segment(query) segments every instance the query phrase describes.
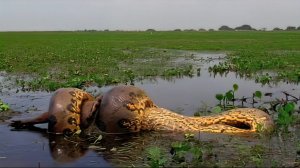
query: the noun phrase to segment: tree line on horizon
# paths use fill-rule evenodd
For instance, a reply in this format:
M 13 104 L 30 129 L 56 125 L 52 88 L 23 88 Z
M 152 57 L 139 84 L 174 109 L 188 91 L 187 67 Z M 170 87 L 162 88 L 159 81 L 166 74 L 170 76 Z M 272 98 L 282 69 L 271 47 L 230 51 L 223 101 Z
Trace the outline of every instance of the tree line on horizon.
M 253 28 L 249 25 L 245 24 L 246 25 L 239 26 L 235 28 L 229 28 L 231 27 L 224 25 L 222 26 L 217 30 L 222 31 L 227 31 L 238 30 L 236 31 L 243 30 L 250 30 L 257 31 L 257 29 Z M 300 25 L 299 27 L 291 26 L 287 26 L 286 29 L 282 29 L 277 27 L 273 28 L 273 31 L 285 31 L 283 30 L 289 31 L 293 31 L 300 30 Z M 266 31 L 266 28 L 261 28 L 263 29 L 258 29 L 261 31 Z
M 245 24 L 234 28 L 232 28 L 228 26 L 224 25 L 220 27 L 216 30 L 211 28 L 212 29 L 207 29 L 201 28 L 197 30 L 195 29 L 175 29 L 172 31 L 300 31 L 300 26 L 298 27 L 292 26 L 288 26 L 284 29 L 277 27 L 276 27 L 271 30 L 267 30 L 266 28 L 256 29 L 247 24 Z M 85 29 L 83 30 L 77 30 L 80 31 L 85 31 L 89 32 L 100 31 L 112 31 L 108 29 L 103 30 Z M 153 32 L 158 30 L 152 29 L 148 29 L 144 31 Z M 116 31 L 127 31 L 125 30 L 113 30 Z
M 232 28 L 228 26 L 224 25 L 217 29 L 219 31 L 267 31 L 267 29 L 265 28 L 260 29 L 256 29 L 250 26 L 251 25 L 244 24 L 246 25 L 237 26 L 239 27 Z M 292 26 L 288 26 L 284 29 L 283 29 L 276 27 L 271 30 L 272 31 L 300 31 L 300 26 L 298 27 Z M 198 30 L 192 29 L 183 29 L 185 30 L 177 29 L 173 30 L 176 31 L 196 31 Z M 198 31 L 216 31 L 215 29 L 211 29 L 205 30 L 207 29 L 200 28 Z M 148 29 L 145 31 L 155 31 L 155 29 Z

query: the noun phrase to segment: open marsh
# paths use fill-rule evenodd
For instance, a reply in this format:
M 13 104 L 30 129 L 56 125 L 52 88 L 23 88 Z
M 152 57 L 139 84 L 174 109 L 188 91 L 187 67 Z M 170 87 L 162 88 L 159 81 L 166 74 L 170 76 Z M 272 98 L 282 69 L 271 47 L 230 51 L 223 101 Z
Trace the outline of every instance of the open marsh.
M 0 32 L 0 70 L 4 70 L 11 73 L 23 73 L 33 75 L 35 79 L 29 82 L 22 80 L 19 81 L 20 85 L 26 85 L 33 89 L 47 89 L 54 90 L 60 87 L 79 87 L 85 83 L 91 82 L 95 82 L 101 85 L 130 82 L 141 78 L 157 76 L 178 76 L 183 75 L 188 76 L 197 74 L 195 70 L 190 68 L 190 63 L 174 64 L 173 60 L 180 55 L 167 52 L 171 49 L 195 51 L 219 51 L 229 53 L 229 60 L 230 66 L 221 67 L 221 69 L 238 71 L 247 74 L 254 74 L 259 71 L 266 70 L 270 70 L 276 72 L 277 79 L 284 79 L 295 81 L 299 81 L 300 65 L 300 31 L 287 31 L 265 32 L 256 31 L 224 32 L 216 32 Z M 142 62 L 145 59 L 150 61 L 146 64 Z
M 161 157 L 166 158 L 165 166 L 209 166 L 226 167 L 230 166 L 261 167 L 295 166 L 299 164 L 298 146 L 300 142 L 299 124 L 295 124 L 290 128 L 290 132 L 285 134 L 275 133 L 269 136 L 262 135 L 232 136 L 234 135 L 200 133 L 200 135 L 195 134 L 195 142 L 188 142 L 197 149 L 201 149 L 201 159 L 193 159 L 193 154 L 187 152 L 187 161 L 175 160 L 173 155 L 170 151 L 173 144 L 186 142 L 183 134 L 169 133 L 143 133 L 134 135 L 116 136 L 103 135 L 103 138 L 93 145 L 86 142 L 79 142 L 61 137 L 52 137 L 42 131 L 12 131 L 5 123 L 0 124 L 0 133 L 6 137 L 1 138 L 0 147 L 1 147 L 0 158 L 1 166 L 11 166 L 16 167 L 20 166 L 41 167 L 116 167 L 120 166 L 133 167 L 149 166 L 151 162 L 147 152 L 157 146 L 161 151 Z M 193 65 L 197 64 L 201 70 L 200 74 L 193 77 L 183 77 L 174 79 L 153 78 L 134 82 L 135 85 L 145 90 L 157 105 L 170 109 L 182 114 L 191 116 L 200 111 L 201 115 L 211 114 L 210 110 L 218 103 L 214 95 L 218 93 L 223 93 L 232 88 L 233 83 L 240 85 L 235 97 L 250 96 L 259 89 L 262 93 L 272 93 L 272 96 L 264 96 L 254 107 L 262 105 L 270 109 L 269 102 L 285 98 L 283 90 L 295 96 L 300 96 L 300 86 L 292 83 L 278 82 L 263 85 L 245 77 L 240 77 L 237 73 L 231 72 L 222 75 L 209 72 L 209 67 L 223 62 L 226 55 L 221 53 L 204 53 L 185 51 L 180 50 L 175 53 L 186 55 L 193 55 Z M 43 91 L 21 91 L 20 86 L 13 84 L 12 77 L 2 72 L 1 82 L 3 86 L 1 90 L 0 99 L 9 104 L 13 110 L 20 111 L 21 115 L 14 116 L 14 119 L 19 118 L 33 117 L 47 110 L 49 101 L 52 93 Z M 94 95 L 101 94 L 113 86 L 98 87 L 94 86 L 85 86 L 84 89 Z M 244 106 L 252 106 L 250 98 Z M 174 62 L 181 62 L 183 58 L 174 59 Z M 47 124 L 41 124 L 40 128 L 46 128 Z M 272 112 L 272 116 L 276 118 L 276 114 Z
M 230 167 L 234 166 L 249 167 L 288 167 L 299 166 L 300 158 L 299 110 L 300 86 L 298 85 L 300 68 L 300 32 L 255 32 L 75 32 L 0 32 L 0 99 L 11 107 L 15 114 L 4 117 L 23 118 L 35 116 L 47 110 L 52 92 L 46 92 L 62 87 L 76 87 L 84 89 L 94 95 L 101 94 L 118 83 L 133 84 L 145 90 L 157 105 L 167 108 L 182 114 L 191 116 L 195 114 L 206 115 L 214 113 L 212 109 L 219 103 L 215 96 L 219 93 L 225 93 L 232 88 L 233 84 L 237 84 L 239 88 L 235 94 L 236 98 L 246 98 L 245 106 L 261 107 L 268 111 L 277 122 L 279 114 L 271 108 L 277 103 L 288 99 L 297 102 L 294 114 L 295 120 L 286 131 L 279 130 L 270 136 L 260 135 L 236 136 L 221 134 L 209 134 L 205 133 L 195 134 L 195 141 L 187 141 L 182 134 L 141 133 L 136 135 L 114 136 L 105 136 L 95 144 L 79 142 L 61 137 L 52 137 L 42 131 L 15 131 L 7 126 L 8 121 L 0 123 L 0 132 L 2 136 L 0 143 L 0 166 L 9 167 L 27 166 L 32 167 L 114 167 L 119 166 L 134 167 L 149 166 L 156 159 L 166 166 L 189 166 Z M 184 158 L 180 157 L 176 159 L 173 149 L 173 143 L 202 150 L 185 153 Z M 253 93 L 260 90 L 263 94 L 262 98 L 255 98 L 256 103 L 252 103 Z M 155 153 L 152 147 L 157 147 L 161 150 L 159 155 Z M 241 106 L 242 101 L 236 101 L 235 106 Z M 157 158 L 150 156 L 151 150 Z M 45 124 L 40 128 L 46 128 Z

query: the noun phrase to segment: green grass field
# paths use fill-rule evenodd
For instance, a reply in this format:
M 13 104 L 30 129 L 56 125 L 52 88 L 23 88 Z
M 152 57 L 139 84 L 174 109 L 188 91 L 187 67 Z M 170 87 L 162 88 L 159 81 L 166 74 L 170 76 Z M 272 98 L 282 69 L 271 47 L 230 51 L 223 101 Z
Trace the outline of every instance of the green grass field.
M 189 63 L 184 63 L 175 66 L 171 61 L 177 57 L 176 54 L 169 54 L 165 49 L 189 50 L 194 51 L 219 51 L 228 53 L 229 57 L 229 61 L 226 66 L 220 65 L 221 69 L 232 70 L 247 73 L 253 73 L 263 70 L 268 70 L 278 72 L 278 79 L 286 78 L 292 81 L 298 81 L 300 78 L 300 31 L 287 31 L 265 32 L 261 31 L 219 32 L 214 32 L 106 32 L 0 32 L 0 69 L 10 73 L 25 74 L 29 74 L 35 77 L 33 81 L 24 83 L 35 89 L 44 88 L 52 90 L 61 87 L 78 87 L 86 82 L 95 82 L 101 85 L 116 83 L 128 82 L 140 78 L 151 76 L 165 76 L 190 75 L 194 72 Z

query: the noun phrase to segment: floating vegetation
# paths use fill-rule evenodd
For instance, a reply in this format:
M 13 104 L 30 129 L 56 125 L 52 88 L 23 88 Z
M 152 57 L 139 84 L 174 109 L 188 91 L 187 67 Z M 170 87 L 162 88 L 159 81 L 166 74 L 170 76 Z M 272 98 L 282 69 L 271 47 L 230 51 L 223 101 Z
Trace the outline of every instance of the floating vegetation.
M 182 68 L 171 68 L 164 71 L 162 76 L 167 77 L 173 77 L 171 76 L 180 77 L 187 76 L 192 77 L 194 74 L 193 67 L 194 66 L 190 65 Z
M 242 76 L 252 77 L 254 76 L 256 82 L 264 84 L 270 83 L 272 81 L 286 80 L 294 82 L 300 82 L 300 69 L 299 65 L 300 61 L 300 52 L 296 51 L 290 51 L 282 52 L 270 51 L 248 50 L 241 50 L 243 51 L 238 51 L 230 53 L 228 59 L 224 62 L 222 62 L 209 68 L 209 72 L 214 74 L 218 73 L 222 74 L 228 71 L 232 71 L 237 72 Z M 270 71 L 274 73 L 274 76 L 269 75 L 269 73 L 261 74 L 257 72 Z
M 6 105 L 0 98 L 0 112 L 6 111 L 10 109 L 10 107 L 7 103 Z
M 32 78 L 16 78 L 18 84 L 24 91 L 44 89 L 53 91 L 61 87 L 74 87 L 81 88 L 95 83 L 99 86 L 120 83 L 133 83 L 149 77 L 159 77 L 167 78 L 200 75 L 205 68 L 200 68 L 194 64 L 204 63 L 211 66 L 208 72 L 226 74 L 230 71 L 235 72 L 242 77 L 250 77 L 260 83 L 267 84 L 279 80 L 300 82 L 300 32 L 256 32 L 178 32 L 156 32 L 150 35 L 146 32 L 1 32 L 0 69 L 12 74 L 28 75 Z M 295 155 L 299 156 L 299 138 L 292 142 L 289 138 L 292 134 L 281 137 L 276 135 L 266 142 L 262 142 L 265 137 L 256 141 L 252 139 L 245 139 L 240 142 L 236 141 L 243 138 L 229 137 L 228 143 L 223 136 L 210 140 L 198 138 L 188 134 L 181 140 L 172 141 L 164 137 L 159 137 L 157 141 L 151 139 L 150 144 L 144 146 L 145 139 L 141 138 L 141 142 L 136 142 L 127 149 L 129 153 L 124 156 L 126 162 L 131 168 L 130 156 L 138 158 L 151 167 L 168 167 L 172 166 L 183 167 L 234 167 L 238 166 L 255 167 L 273 166 L 278 167 L 291 167 L 297 164 L 297 160 L 293 160 Z M 287 92 L 282 92 L 286 97 L 277 99 L 275 93 L 264 93 L 258 90 L 241 96 L 237 94 L 242 86 L 234 85 L 229 90 L 215 95 L 216 106 L 207 111 L 216 113 L 229 109 L 239 107 L 254 107 L 263 109 L 274 118 L 279 132 L 285 132 L 294 131 L 293 134 L 298 134 L 293 124 L 299 122 L 298 109 L 299 97 Z M 105 159 L 112 157 L 120 160 L 117 154 L 122 153 L 122 145 L 116 146 L 109 141 L 110 147 L 105 148 L 101 146 L 106 138 L 97 135 L 89 148 L 97 148 L 101 153 L 107 150 L 112 153 L 105 155 Z M 192 54 L 191 50 L 195 53 L 205 51 L 228 53 L 226 60 L 217 65 L 209 64 L 214 58 L 205 59 L 197 58 L 197 54 Z M 6 160 L 15 161 L 19 153 L 12 153 L 10 145 L 4 152 L 9 151 Z M 40 143 L 25 144 L 33 149 L 35 154 L 39 154 Z M 273 96 L 275 100 L 264 102 L 263 98 Z M 90 153 L 85 161 L 90 163 L 93 158 Z M 140 151 L 145 152 L 147 156 L 140 155 L 134 156 Z M 19 136 L 10 134 L 9 140 Z M 29 135 L 23 134 L 22 138 L 26 137 L 31 140 Z M 158 140 L 164 144 L 155 146 Z M 2 104 L 3 109 L 7 109 L 7 104 Z M 30 134 L 34 139 L 43 139 Z M 148 150 L 144 150 L 147 146 L 151 146 Z M 203 115 L 199 111 L 196 115 Z M 294 156 L 287 156 L 290 152 Z M 16 152 L 23 152 L 23 150 L 17 150 Z M 286 157 L 290 160 L 282 160 Z M 244 142 L 243 146 L 238 146 Z
M 285 99 L 275 99 L 278 101 L 268 102 L 264 102 L 260 103 L 260 105 L 265 104 L 270 104 L 270 110 L 271 110 L 278 115 L 272 117 L 276 119 L 276 121 L 278 128 L 287 131 L 289 126 L 291 126 L 296 120 L 295 114 L 296 106 L 295 102 L 296 103 L 300 101 L 300 97 L 296 97 L 286 92 L 281 92 L 285 95 Z M 243 96 L 242 98 L 236 98 L 235 96 L 235 92 L 237 92 L 239 87 L 237 84 L 233 84 L 233 89 L 228 91 L 224 94 L 216 94 L 215 96 L 216 98 L 219 102 L 219 104 L 213 108 L 212 108 L 211 112 L 217 113 L 230 109 L 238 107 L 245 107 L 244 104 L 247 100 L 251 99 L 249 103 L 254 107 L 259 101 L 261 101 L 263 94 L 261 91 L 255 91 L 252 95 L 252 97 L 247 97 Z M 241 102 L 241 106 L 236 106 L 234 102 L 239 101 Z M 263 95 L 268 96 L 272 96 L 272 93 L 266 93 Z M 255 106 L 258 108 L 264 108 L 260 106 Z
M 195 72 L 188 67 L 195 62 L 202 62 L 201 58 L 197 58 L 192 54 L 183 54 L 177 51 L 221 51 L 229 54 L 228 60 L 210 68 L 210 72 L 220 73 L 226 71 L 234 71 L 248 75 L 261 71 L 273 71 L 279 74 L 271 80 L 287 80 L 296 82 L 300 80 L 300 47 L 300 33 L 296 31 L 278 32 L 261 32 L 257 31 L 247 32 L 173 32 L 157 32 L 149 37 L 149 32 L 104 32 L 0 32 L 1 39 L 0 44 L 1 48 L 0 57 L 0 69 L 10 73 L 14 73 L 29 74 L 34 76 L 35 81 L 27 81 L 24 83 L 27 88 L 32 87 L 35 89 L 46 89 L 53 90 L 59 87 L 76 87 L 80 86 L 84 83 L 95 82 L 100 86 L 117 83 L 124 83 L 150 76 L 154 77 L 161 76 L 193 76 Z M 176 61 L 177 58 L 184 58 L 180 61 Z M 102 77 L 105 73 L 109 77 Z

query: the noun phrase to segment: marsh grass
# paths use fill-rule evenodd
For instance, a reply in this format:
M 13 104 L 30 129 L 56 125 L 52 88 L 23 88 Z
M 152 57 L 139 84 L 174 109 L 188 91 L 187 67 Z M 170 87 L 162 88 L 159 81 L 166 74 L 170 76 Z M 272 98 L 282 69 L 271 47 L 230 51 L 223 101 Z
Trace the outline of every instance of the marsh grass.
M 125 83 L 144 78 L 160 76 L 167 77 L 192 76 L 195 72 L 191 67 L 191 62 L 186 61 L 176 62 L 176 58 L 184 56 L 170 51 L 170 49 L 196 51 L 219 51 L 229 53 L 229 58 L 226 66 L 221 68 L 222 71 L 227 70 L 239 71 L 243 73 L 255 73 L 262 70 L 270 70 L 278 72 L 277 78 L 295 81 L 300 81 L 300 32 L 295 31 L 287 32 L 259 32 L 252 31 L 250 32 L 140 32 L 0 32 L 0 69 L 10 73 L 25 74 L 30 74 L 35 77 L 31 82 L 27 81 L 23 84 L 33 89 L 48 89 L 53 90 L 59 87 L 79 87 L 87 83 L 94 82 L 100 85 L 106 85 L 116 83 Z

